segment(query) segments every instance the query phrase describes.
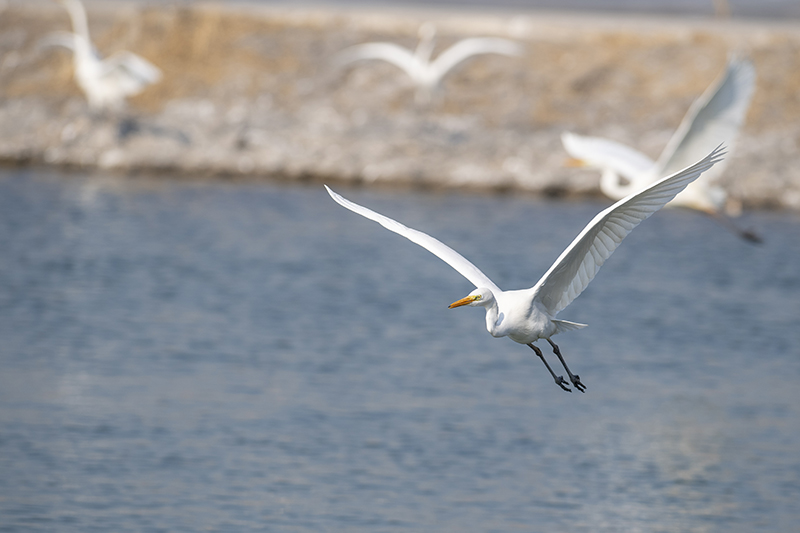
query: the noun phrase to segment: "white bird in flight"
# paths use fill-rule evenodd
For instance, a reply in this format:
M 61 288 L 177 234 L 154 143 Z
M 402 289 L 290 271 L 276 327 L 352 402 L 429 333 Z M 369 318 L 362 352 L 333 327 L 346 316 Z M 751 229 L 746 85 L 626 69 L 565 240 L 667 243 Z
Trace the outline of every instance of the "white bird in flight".
M 491 53 L 509 56 L 520 56 L 523 48 L 517 43 L 503 38 L 470 38 L 459 41 L 441 53 L 435 60 L 431 60 L 435 39 L 436 27 L 431 23 L 424 23 L 419 30 L 420 41 L 414 52 L 393 43 L 383 42 L 367 43 L 350 47 L 339 53 L 336 58 L 336 63 L 342 65 L 361 60 L 375 59 L 386 61 L 405 71 L 417 87 L 416 97 L 417 103 L 424 103 L 430 100 L 430 96 L 445 76 L 457 65 L 472 56 Z
M 86 12 L 82 3 L 78 0 L 58 0 L 67 10 L 71 19 L 73 32 L 54 32 L 41 41 L 44 46 L 62 46 L 72 51 L 76 81 L 85 94 L 91 107 L 95 109 L 120 109 L 124 104 L 125 98 L 139 93 L 146 87 L 159 81 L 162 75 L 160 70 L 148 61 L 132 52 L 120 51 L 104 59 L 99 54 L 90 40 Z
M 572 392 L 563 376 L 556 375 L 534 342 L 540 339 L 546 339 L 561 362 L 573 386 L 584 393 L 585 387 L 579 377 L 570 371 L 558 347 L 550 338 L 555 334 L 585 327 L 585 324 L 556 319 L 556 315 L 573 301 L 587 286 L 599 269 L 622 241 L 637 225 L 660 209 L 689 184 L 720 161 L 724 153 L 721 145 L 699 162 L 617 202 L 597 215 L 578 235 L 537 283 L 529 289 L 503 291 L 473 264 L 451 248 L 432 237 L 348 200 L 326 187 L 331 197 L 342 206 L 373 221 L 423 247 L 447 263 L 476 287 L 469 295 L 451 304 L 450 308 L 463 306 L 484 307 L 486 311 L 486 328 L 493 337 L 506 336 L 518 343 L 528 345 L 544 363 L 557 385 L 566 391 Z
M 569 132 L 562 134 L 562 142 L 574 165 L 594 167 L 602 171 L 600 187 L 603 193 L 613 200 L 618 200 L 691 163 L 722 142 L 726 145 L 730 155 L 746 115 L 755 86 L 755 69 L 749 61 L 734 59 L 729 61 L 725 72 L 693 103 L 656 162 L 632 148 L 608 139 L 582 136 Z M 752 232 L 737 228 L 723 213 L 728 194 L 716 182 L 727 165 L 727 161 L 718 165 L 691 184 L 672 201 L 670 205 L 698 210 L 711 216 L 741 237 L 752 242 L 760 242 L 760 238 Z

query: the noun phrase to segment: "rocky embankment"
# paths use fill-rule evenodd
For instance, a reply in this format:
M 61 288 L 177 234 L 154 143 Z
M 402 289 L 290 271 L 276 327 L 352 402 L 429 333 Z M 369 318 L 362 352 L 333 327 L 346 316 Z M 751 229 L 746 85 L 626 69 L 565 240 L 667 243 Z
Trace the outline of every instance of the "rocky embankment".
M 759 78 L 748 119 L 723 180 L 730 194 L 749 207 L 781 207 L 800 209 L 800 21 L 777 22 L 663 19 L 534 13 L 498 14 L 276 7 L 202 4 L 170 6 L 112 1 L 86 1 L 93 40 L 104 55 L 124 48 L 143 56 L 163 69 L 164 80 L 132 99 L 123 114 L 92 114 L 72 78 L 71 56 L 63 50 L 37 48 L 38 41 L 51 31 L 70 29 L 67 13 L 54 2 L 9 0 L 0 6 L 0 158 L 6 164 L 50 164 L 133 172 L 167 171 L 192 176 L 208 175 L 387 183 L 434 187 L 465 187 L 582 195 L 598 193 L 598 172 L 566 167 L 559 134 L 566 130 L 616 139 L 656 158 L 694 99 L 721 73 L 730 52 L 753 59 Z M 420 24 L 430 19 L 438 27 L 437 51 L 467 36 L 490 35 L 515 39 L 524 45 L 523 57 L 483 56 L 471 59 L 451 75 L 430 105 L 415 105 L 413 88 L 407 77 L 391 65 L 369 61 L 343 69 L 332 66 L 331 58 L 344 47 L 368 41 L 392 41 L 414 48 Z

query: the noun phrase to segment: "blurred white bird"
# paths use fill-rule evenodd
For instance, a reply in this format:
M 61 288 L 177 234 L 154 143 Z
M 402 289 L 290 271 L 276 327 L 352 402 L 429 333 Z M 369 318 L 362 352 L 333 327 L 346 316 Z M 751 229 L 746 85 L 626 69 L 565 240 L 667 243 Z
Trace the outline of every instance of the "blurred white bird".
M 467 296 L 453 303 L 449 307 L 478 306 L 486 308 L 486 328 L 493 337 L 507 336 L 515 342 L 528 345 L 544 363 L 558 386 L 571 393 L 563 377 L 555 374 L 534 342 L 540 339 L 546 339 L 561 362 L 575 388 L 584 393 L 585 387 L 578 375 L 572 374 L 565 362 L 558 347 L 551 339 L 554 334 L 581 328 L 586 325 L 557 319 L 556 315 L 573 301 L 587 286 L 599 269 L 622 241 L 636 226 L 661 208 L 689 184 L 719 161 L 724 154 L 721 145 L 697 163 L 621 200 L 598 214 L 580 233 L 536 284 L 530 289 L 503 291 L 475 266 L 455 251 L 429 235 L 407 227 L 391 219 L 346 199 L 326 187 L 331 197 L 342 206 L 375 222 L 423 247 L 447 263 L 475 285 L 476 289 Z
M 416 96 L 417 103 L 425 103 L 430 100 L 432 92 L 437 88 L 444 76 L 460 63 L 472 56 L 491 53 L 509 56 L 520 56 L 523 48 L 517 43 L 503 38 L 470 38 L 459 41 L 444 51 L 432 62 L 431 57 L 435 42 L 436 27 L 431 23 L 424 23 L 419 30 L 420 41 L 414 52 L 393 43 L 383 42 L 361 44 L 346 49 L 338 54 L 335 59 L 336 64 L 342 65 L 361 60 L 373 59 L 384 60 L 405 71 L 417 87 Z
M 90 39 L 86 14 L 83 4 L 78 0 L 56 0 L 67 9 L 72 22 L 73 32 L 53 32 L 39 43 L 44 46 L 61 46 L 72 50 L 76 81 L 85 94 L 90 105 L 94 109 L 104 110 L 109 109 L 116 110 L 123 107 L 125 98 L 139 93 L 148 86 L 159 81 L 162 75 L 160 70 L 148 61 L 131 52 L 121 51 L 103 59 L 94 47 Z
M 733 150 L 737 136 L 746 116 L 755 85 L 755 71 L 750 61 L 734 59 L 729 61 L 725 72 L 693 103 L 657 161 L 629 147 L 608 139 L 582 136 L 567 132 L 562 135 L 562 142 L 574 164 L 599 168 L 602 172 L 601 191 L 612 199 L 617 200 L 645 187 L 660 177 L 674 172 L 684 167 L 721 143 L 728 147 L 729 153 Z M 716 182 L 728 163 L 723 162 L 691 184 L 668 205 L 698 210 L 710 215 L 741 237 L 752 242 L 760 242 L 760 238 L 753 233 L 736 227 L 724 214 L 728 194 Z

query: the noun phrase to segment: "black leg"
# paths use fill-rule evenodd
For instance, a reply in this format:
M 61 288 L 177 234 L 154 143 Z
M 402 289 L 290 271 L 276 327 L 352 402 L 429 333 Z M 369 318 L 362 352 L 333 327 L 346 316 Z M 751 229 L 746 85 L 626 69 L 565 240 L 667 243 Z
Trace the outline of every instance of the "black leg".
M 746 241 L 756 244 L 762 244 L 763 240 L 760 236 L 751 230 L 745 230 L 740 228 L 729 218 L 725 214 L 716 212 L 706 212 L 704 211 L 723 226 Z
M 545 359 L 540 349 L 531 343 L 527 345 L 532 348 L 537 355 L 543 362 L 555 381 L 555 383 L 559 386 L 564 390 L 568 392 L 573 392 L 565 384 L 566 382 L 562 376 L 557 376 L 553 371 L 550 366 Z
M 557 356 L 561 362 L 565 369 L 572 383 L 576 389 L 584 393 L 586 388 L 582 383 L 578 375 L 573 375 L 569 369 L 566 363 L 561 354 L 558 346 L 551 340 L 547 338 L 547 340 L 552 347 L 554 352 Z

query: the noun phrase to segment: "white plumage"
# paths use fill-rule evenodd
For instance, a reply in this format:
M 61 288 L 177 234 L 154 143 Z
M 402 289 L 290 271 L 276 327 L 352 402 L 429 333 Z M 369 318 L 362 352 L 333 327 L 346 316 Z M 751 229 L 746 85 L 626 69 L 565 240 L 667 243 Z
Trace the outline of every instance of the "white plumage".
M 533 343 L 540 339 L 547 339 L 564 366 L 572 384 L 582 392 L 585 387 L 578 376 L 571 373 L 557 347 L 550 338 L 557 333 L 584 327 L 585 325 L 557 319 L 556 315 L 571 303 L 589 284 L 599 269 L 622 241 L 637 225 L 657 211 L 722 158 L 722 148 L 718 147 L 700 161 L 621 200 L 598 214 L 581 232 L 533 287 L 520 290 L 503 291 L 478 268 L 454 250 L 432 237 L 348 200 L 326 187 L 329 194 L 340 205 L 373 221 L 423 247 L 447 263 L 477 287 L 470 295 L 451 304 L 451 308 L 465 305 L 485 307 L 486 311 L 486 328 L 495 337 L 508 336 L 513 341 L 530 346 L 543 361 L 556 382 L 562 389 L 570 391 L 562 376 L 556 376 L 537 347 Z
M 433 90 L 437 88 L 441 81 L 454 67 L 472 56 L 491 53 L 512 56 L 521 55 L 522 47 L 517 43 L 503 38 L 470 38 L 459 41 L 440 54 L 435 60 L 430 60 L 434 46 L 436 30 L 434 24 L 428 23 L 422 25 L 419 31 L 420 41 L 414 52 L 393 43 L 384 42 L 360 44 L 346 49 L 337 55 L 335 63 L 342 65 L 362 60 L 376 59 L 391 63 L 405 72 L 417 87 L 416 98 L 418 102 L 423 103 L 429 100 Z
M 62 46 L 72 51 L 76 81 L 83 91 L 91 107 L 95 109 L 118 109 L 123 106 L 126 98 L 139 93 L 148 86 L 159 81 L 162 75 L 160 70 L 148 61 L 132 52 L 122 51 L 103 59 L 94 47 L 90 39 L 86 14 L 83 4 L 78 0 L 58 0 L 68 11 L 73 27 L 73 32 L 56 32 L 43 39 L 42 45 Z
M 701 157 L 720 143 L 724 143 L 731 152 L 746 115 L 755 86 L 755 71 L 750 61 L 735 59 L 729 61 L 725 72 L 692 105 L 658 159 L 654 161 L 637 150 L 608 139 L 566 133 L 562 134 L 562 142 L 568 154 L 581 164 L 602 170 L 601 191 L 610 198 L 617 200 L 645 187 L 663 176 L 675 172 Z M 752 233 L 735 228 L 723 215 L 728 193 L 716 182 L 728 163 L 723 161 L 690 185 L 672 201 L 669 205 L 695 209 L 713 216 L 742 237 L 752 241 L 760 240 Z

